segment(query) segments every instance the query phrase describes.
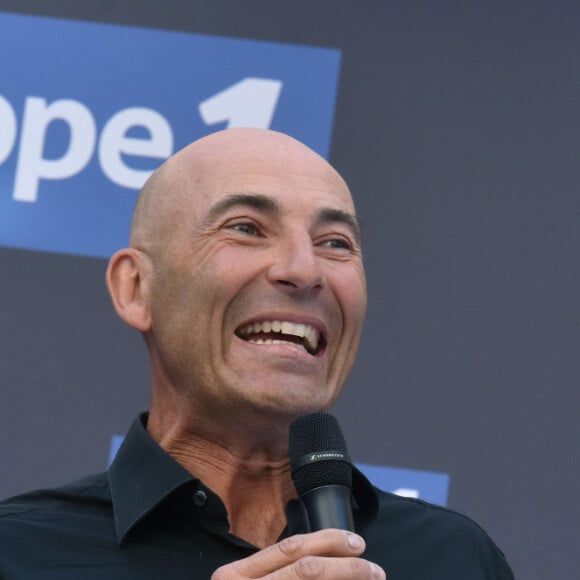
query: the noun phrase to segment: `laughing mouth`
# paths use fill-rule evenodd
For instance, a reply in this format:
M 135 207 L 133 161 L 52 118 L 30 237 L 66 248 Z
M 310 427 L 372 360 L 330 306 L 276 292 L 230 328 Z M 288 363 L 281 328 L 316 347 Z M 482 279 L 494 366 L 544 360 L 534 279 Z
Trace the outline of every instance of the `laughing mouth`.
M 249 323 L 239 328 L 236 332 L 237 336 L 248 342 L 266 345 L 285 344 L 301 348 L 308 353 L 312 355 L 318 354 L 323 348 L 326 342 L 321 333 L 311 325 L 278 320 L 272 320 Z

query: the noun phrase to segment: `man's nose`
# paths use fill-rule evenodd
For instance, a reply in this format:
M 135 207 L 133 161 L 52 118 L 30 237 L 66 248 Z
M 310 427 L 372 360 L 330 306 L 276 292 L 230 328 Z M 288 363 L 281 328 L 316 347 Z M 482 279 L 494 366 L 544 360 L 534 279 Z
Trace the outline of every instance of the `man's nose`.
M 321 267 L 320 258 L 316 256 L 311 236 L 304 233 L 293 233 L 295 234 L 281 238 L 275 249 L 274 259 L 268 273 L 270 282 L 292 291 L 319 291 L 324 285 L 324 279 Z

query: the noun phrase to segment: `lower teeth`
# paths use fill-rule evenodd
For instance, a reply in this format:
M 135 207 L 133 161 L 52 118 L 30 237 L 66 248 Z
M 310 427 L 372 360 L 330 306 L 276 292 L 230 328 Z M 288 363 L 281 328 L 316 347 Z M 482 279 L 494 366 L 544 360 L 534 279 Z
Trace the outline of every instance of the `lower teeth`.
M 280 344 L 290 345 L 291 346 L 300 348 L 306 351 L 306 349 L 303 344 L 283 340 L 275 339 L 250 339 L 249 342 L 257 344 L 273 345 Z

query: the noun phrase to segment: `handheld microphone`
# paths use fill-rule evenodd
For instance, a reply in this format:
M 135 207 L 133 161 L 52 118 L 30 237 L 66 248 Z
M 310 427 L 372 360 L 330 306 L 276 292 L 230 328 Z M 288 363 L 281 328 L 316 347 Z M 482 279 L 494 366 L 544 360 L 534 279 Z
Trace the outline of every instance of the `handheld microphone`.
M 293 480 L 299 496 L 305 505 L 309 519 L 311 532 L 333 527 L 354 532 L 354 524 L 351 501 L 352 487 L 352 466 L 341 429 L 335 417 L 327 413 L 317 412 L 298 417 L 290 426 L 289 437 L 290 456 Z

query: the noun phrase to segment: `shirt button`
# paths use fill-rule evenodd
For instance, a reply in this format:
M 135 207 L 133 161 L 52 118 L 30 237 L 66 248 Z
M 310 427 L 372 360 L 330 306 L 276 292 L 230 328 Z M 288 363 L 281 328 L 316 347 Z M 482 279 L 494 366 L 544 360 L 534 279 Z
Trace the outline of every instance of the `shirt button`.
M 204 506 L 207 500 L 207 496 L 205 492 L 200 490 L 196 491 L 193 495 L 193 503 L 197 506 Z

